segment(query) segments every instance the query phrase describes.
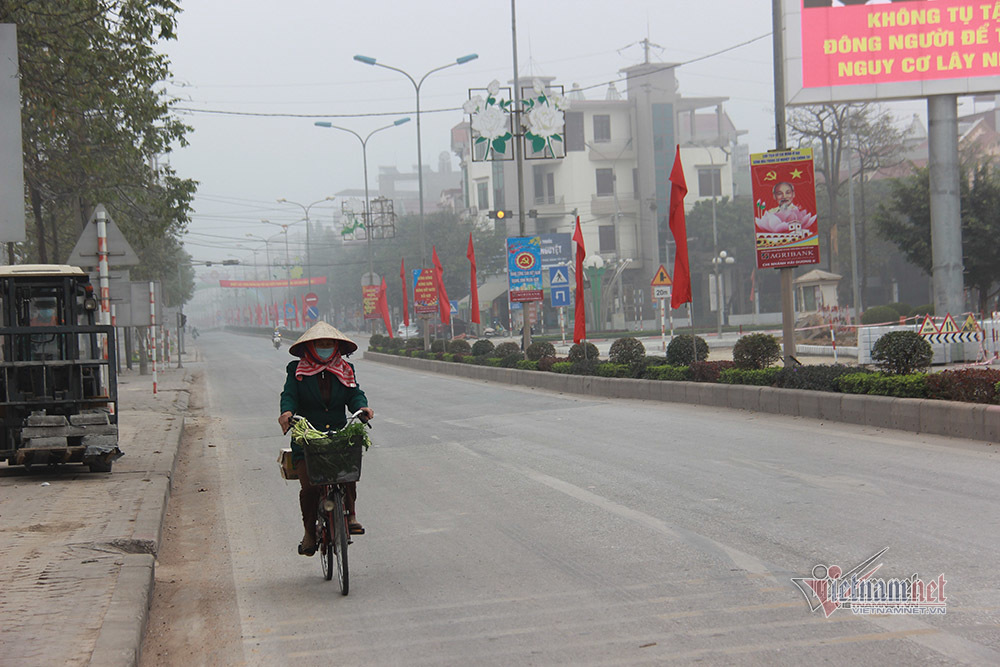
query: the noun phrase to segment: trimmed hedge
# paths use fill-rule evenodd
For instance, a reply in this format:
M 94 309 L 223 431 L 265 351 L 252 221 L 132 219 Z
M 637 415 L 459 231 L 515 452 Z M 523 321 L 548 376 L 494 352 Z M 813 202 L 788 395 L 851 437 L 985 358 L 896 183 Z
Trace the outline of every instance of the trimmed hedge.
M 543 357 L 550 356 L 555 356 L 556 352 L 554 346 L 550 343 L 546 341 L 538 341 L 530 344 L 525 353 L 528 360 L 537 361 Z
M 867 325 L 893 323 L 898 323 L 899 317 L 899 313 L 893 308 L 889 306 L 875 306 L 864 311 L 861 315 L 861 323 Z
M 718 382 L 720 375 L 723 370 L 731 369 L 735 367 L 734 361 L 705 361 L 695 363 L 690 365 L 690 376 L 693 381 L 714 383 Z
M 747 369 L 733 368 L 722 370 L 719 379 L 720 383 L 736 385 L 769 386 L 774 386 L 778 375 L 784 369 L 775 367 L 771 367 L 760 369 Z
M 538 361 L 528 359 L 524 359 L 517 362 L 515 367 L 520 370 L 525 370 L 534 371 L 539 370 L 538 365 Z
M 453 354 L 466 355 L 471 353 L 473 347 L 465 340 L 459 339 L 448 342 L 447 351 Z
M 510 342 L 504 342 L 497 346 L 492 352 L 491 356 L 497 357 L 502 359 L 513 354 L 521 355 L 522 360 L 524 358 L 518 343 Z
M 762 333 L 753 333 L 741 337 L 734 346 L 733 353 L 733 360 L 737 368 L 744 369 L 761 369 L 769 367 L 781 358 L 781 347 L 778 341 L 773 335 Z
M 854 373 L 843 375 L 837 379 L 838 389 L 844 393 L 888 396 L 910 398 L 926 398 L 928 393 L 927 380 L 927 375 L 922 373 L 906 375 L 886 375 L 879 373 Z
M 881 370 L 890 374 L 907 375 L 927 369 L 931 364 L 933 357 L 933 350 L 930 344 L 921 336 L 913 331 L 893 331 L 885 334 L 876 341 L 872 348 L 871 356 L 874 363 Z
M 559 361 L 552 364 L 551 369 L 552 372 L 563 374 L 569 374 L 573 365 L 572 362 L 564 361 Z
M 835 392 L 839 391 L 836 383 L 838 378 L 846 374 L 863 373 L 870 371 L 840 364 L 827 364 L 825 365 L 795 366 L 778 368 L 774 378 L 774 385 L 782 388 L 811 390 Z
M 645 348 L 642 342 L 634 337 L 625 337 L 615 340 L 610 346 L 608 358 L 610 362 L 617 364 L 631 366 L 641 362 L 645 356 Z
M 596 374 L 601 377 L 623 378 L 627 378 L 631 377 L 631 368 L 630 364 L 606 362 L 597 365 L 596 370 Z
M 709 348 L 706 341 L 699 336 L 695 336 L 695 343 L 692 345 L 692 338 L 690 334 L 681 334 L 674 337 L 667 346 L 666 355 L 668 364 L 677 366 L 690 364 L 692 361 L 692 350 L 695 349 L 697 354 L 697 361 L 705 361 L 709 355 Z
M 934 399 L 959 401 L 976 403 L 993 404 L 997 403 L 1000 396 L 997 386 L 1000 381 L 1000 370 L 984 368 L 979 369 L 969 368 L 931 374 L 927 376 L 928 397 Z
M 646 369 L 646 377 L 649 379 L 667 381 L 685 381 L 690 379 L 690 368 L 687 366 L 680 366 L 664 365 L 662 366 L 651 366 Z
M 485 356 L 489 355 L 493 352 L 495 347 L 493 342 L 487 339 L 478 339 L 472 346 L 472 354 L 478 356 Z
M 568 360 L 574 362 L 586 359 L 597 359 L 599 356 L 598 348 L 593 344 L 588 342 L 573 344 L 568 353 Z

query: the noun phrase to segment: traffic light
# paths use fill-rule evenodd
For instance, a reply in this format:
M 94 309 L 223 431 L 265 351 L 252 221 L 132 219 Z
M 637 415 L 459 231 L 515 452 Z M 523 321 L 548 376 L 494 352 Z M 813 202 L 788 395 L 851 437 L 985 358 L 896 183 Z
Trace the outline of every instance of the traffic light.
M 512 212 L 509 210 L 493 210 L 489 212 L 489 218 L 499 221 L 503 221 L 512 216 Z

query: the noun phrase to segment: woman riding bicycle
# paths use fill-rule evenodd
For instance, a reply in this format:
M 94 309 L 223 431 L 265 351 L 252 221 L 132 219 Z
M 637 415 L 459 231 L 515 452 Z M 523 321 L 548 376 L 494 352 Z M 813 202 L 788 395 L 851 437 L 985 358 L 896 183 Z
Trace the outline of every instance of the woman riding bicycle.
M 358 349 L 357 345 L 334 327 L 324 322 L 319 322 L 310 328 L 289 347 L 289 352 L 300 359 L 289 362 L 286 368 L 286 378 L 280 399 L 280 414 L 278 421 L 283 433 L 288 433 L 292 415 L 304 416 L 318 430 L 338 430 L 347 423 L 346 414 L 362 410 L 362 421 L 370 420 L 374 415 L 365 395 L 356 382 L 354 366 L 344 359 Z M 293 459 L 300 482 L 299 498 L 304 528 L 304 536 L 298 547 L 298 554 L 312 556 L 316 552 L 315 528 L 318 504 L 321 488 L 309 482 L 302 448 L 293 441 L 291 445 Z M 350 533 L 363 535 L 364 529 L 356 517 L 356 483 L 346 484 L 345 502 Z

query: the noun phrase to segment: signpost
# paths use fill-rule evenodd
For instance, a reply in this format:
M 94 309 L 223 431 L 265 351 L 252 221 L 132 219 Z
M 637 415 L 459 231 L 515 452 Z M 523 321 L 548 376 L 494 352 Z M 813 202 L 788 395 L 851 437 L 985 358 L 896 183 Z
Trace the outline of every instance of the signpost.
M 305 315 L 306 319 L 313 322 L 317 321 L 319 316 L 318 305 L 318 297 L 314 292 L 310 292 L 303 296 L 303 303 L 305 307 Z
M 671 297 L 672 285 L 671 279 L 664 266 L 660 265 L 654 277 L 651 282 L 654 300 L 659 300 L 660 304 L 661 322 L 661 340 L 662 346 L 665 352 L 667 346 L 666 337 L 666 319 L 667 305 Z M 669 317 L 671 340 L 673 337 L 673 330 L 672 309 L 671 307 Z
M 562 264 L 548 267 L 550 290 L 550 302 L 552 307 L 558 308 L 559 320 L 562 341 L 565 342 L 565 307 L 569 305 L 570 301 L 569 276 L 569 266 Z

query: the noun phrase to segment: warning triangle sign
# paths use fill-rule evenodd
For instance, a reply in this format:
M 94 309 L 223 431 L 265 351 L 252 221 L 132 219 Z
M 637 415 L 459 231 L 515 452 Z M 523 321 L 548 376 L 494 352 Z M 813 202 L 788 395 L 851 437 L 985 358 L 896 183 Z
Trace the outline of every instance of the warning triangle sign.
M 960 331 L 954 319 L 950 313 L 948 313 L 945 319 L 940 328 L 939 333 L 957 333 Z
M 97 267 L 99 263 L 98 252 L 97 223 L 98 212 L 102 214 L 106 219 L 108 264 L 114 267 L 139 265 L 139 258 L 124 236 L 120 229 L 113 221 L 103 205 L 99 204 L 95 208 L 87 225 L 66 262 L 71 265 L 83 267 Z
M 655 276 L 651 282 L 651 286 L 669 286 L 673 284 L 664 266 L 660 265 L 658 270 Z
M 930 315 L 926 315 L 925 318 L 918 331 L 918 335 L 929 335 L 939 333 L 939 332 Z
M 963 332 L 976 332 L 981 330 L 974 316 L 970 313 L 964 323 L 962 329 Z

